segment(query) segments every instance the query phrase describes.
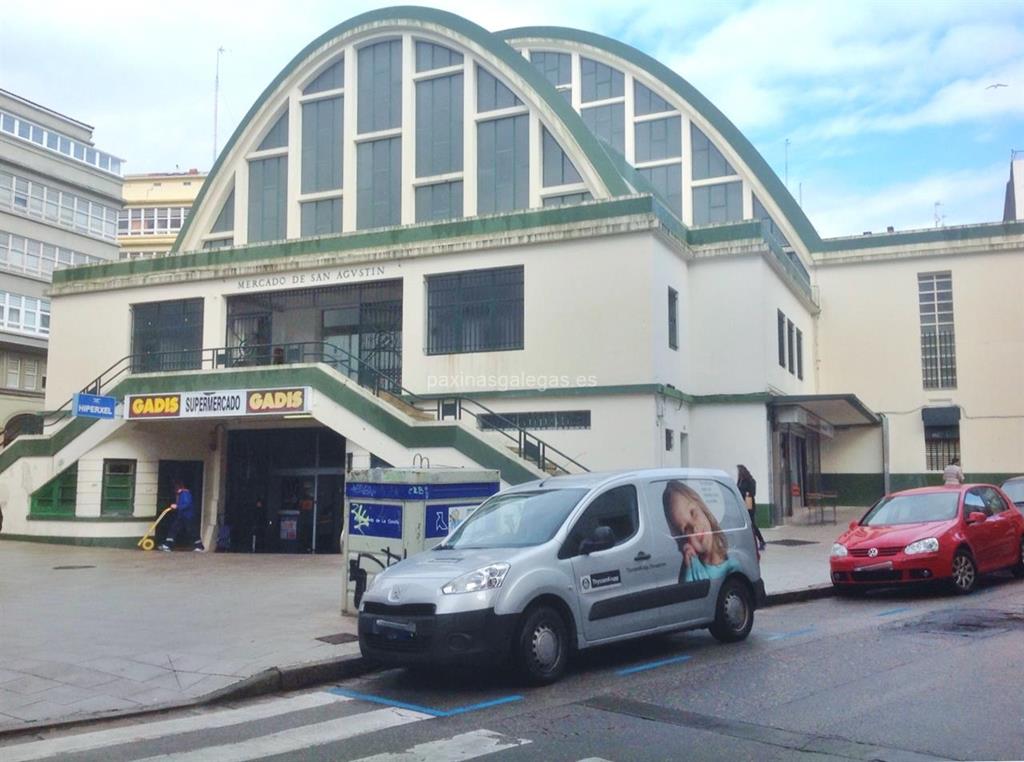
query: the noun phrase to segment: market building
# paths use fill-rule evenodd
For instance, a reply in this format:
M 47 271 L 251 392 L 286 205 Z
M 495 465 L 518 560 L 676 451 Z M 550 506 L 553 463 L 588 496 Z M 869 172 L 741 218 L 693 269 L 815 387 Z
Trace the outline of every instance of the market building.
M 50 330 L 50 302 L 46 294 L 54 268 L 116 260 L 115 230 L 121 190 L 122 160 L 94 147 L 93 127 L 9 92 L 0 89 L 0 421 L 7 441 L 22 431 L 35 431 L 34 413 L 42 409 L 47 375 L 47 342 Z
M 278 549 L 283 512 L 300 512 L 299 550 L 336 551 L 345 473 L 353 468 L 420 463 L 495 469 L 506 485 L 562 471 L 686 465 L 731 469 L 744 462 L 757 478 L 759 520 L 784 523 L 830 492 L 841 503 L 867 503 L 887 488 L 935 480 L 938 460 L 962 450 L 967 472 L 995 476 L 1024 469 L 1024 425 L 1018 388 L 1024 333 L 1020 300 L 997 298 L 1020 283 L 1024 224 L 1015 222 L 824 240 L 759 153 L 714 105 L 665 65 L 616 40 L 567 28 L 525 28 L 492 33 L 452 13 L 398 7 L 362 14 L 328 31 L 298 54 L 251 107 L 210 172 L 168 256 L 62 270 L 54 278 L 48 433 L 18 440 L 0 454 L 0 493 L 10 534 L 40 539 L 130 545 L 169 497 L 170 479 L 183 476 L 201 501 L 205 538 L 228 525 L 234 548 Z M 83 390 L 113 396 L 119 411 L 111 421 L 67 416 L 72 395 Z

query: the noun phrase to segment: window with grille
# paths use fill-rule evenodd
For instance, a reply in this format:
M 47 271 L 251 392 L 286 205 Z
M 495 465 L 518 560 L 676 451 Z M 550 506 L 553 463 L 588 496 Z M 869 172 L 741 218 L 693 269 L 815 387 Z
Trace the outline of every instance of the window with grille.
M 931 471 L 941 471 L 955 458 L 960 459 L 960 447 L 959 426 L 925 426 L 925 436 L 926 470 Z
M 201 367 L 202 353 L 203 298 L 145 303 L 132 305 L 132 372 L 146 372 L 195 369 Z
M 134 510 L 136 460 L 121 460 L 105 459 L 103 463 L 103 474 L 101 504 L 101 515 L 131 515 Z
M 924 389 L 947 389 L 956 387 L 956 357 L 951 273 L 947 272 L 918 274 L 920 322 L 921 326 L 921 352 L 923 383 Z
M 528 430 L 553 429 L 591 429 L 591 411 L 587 410 L 569 411 L 507 412 L 495 414 L 483 414 L 479 416 L 478 421 L 482 429 L 500 429 L 505 430 L 517 427 Z
M 471 271 L 427 277 L 428 333 L 427 354 L 441 354 L 522 349 L 524 345 L 523 267 Z

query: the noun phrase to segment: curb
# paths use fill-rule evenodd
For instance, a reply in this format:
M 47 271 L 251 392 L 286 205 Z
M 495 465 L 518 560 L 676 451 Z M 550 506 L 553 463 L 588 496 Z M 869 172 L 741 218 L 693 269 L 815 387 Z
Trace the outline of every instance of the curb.
M 375 670 L 378 665 L 358 654 L 288 667 L 273 667 L 212 692 L 195 698 L 165 703 L 143 708 L 124 711 L 102 712 L 69 719 L 31 723 L 8 728 L 0 728 L 0 741 L 6 741 L 24 735 L 33 735 L 53 730 L 63 730 L 100 721 L 140 719 L 182 709 L 207 706 L 232 701 L 257 697 L 273 693 L 290 691 L 327 682 L 349 679 L 363 675 Z
M 835 588 L 829 583 L 827 584 L 813 586 L 797 590 L 778 593 L 768 594 L 766 597 L 765 607 L 769 607 L 814 600 L 835 596 Z

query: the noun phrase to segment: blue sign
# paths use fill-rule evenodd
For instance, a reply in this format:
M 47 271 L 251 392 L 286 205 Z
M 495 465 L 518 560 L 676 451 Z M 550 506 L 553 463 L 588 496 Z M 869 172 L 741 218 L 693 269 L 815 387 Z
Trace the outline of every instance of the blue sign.
M 72 416 L 102 419 L 115 419 L 116 401 L 115 397 L 91 395 L 79 392 L 73 395 L 72 406 Z
M 450 530 L 450 508 L 470 508 L 479 505 L 479 503 L 468 503 L 455 505 L 448 504 L 430 505 L 426 507 L 425 524 L 425 538 L 442 538 L 447 536 Z
M 414 501 L 444 499 L 475 498 L 485 498 L 497 493 L 500 488 L 499 482 L 439 484 L 382 484 L 358 482 L 347 482 L 346 487 L 346 495 L 350 497 L 379 499 L 409 500 Z
M 402 506 L 396 505 L 351 502 L 349 512 L 349 534 L 355 536 L 380 537 L 402 539 Z

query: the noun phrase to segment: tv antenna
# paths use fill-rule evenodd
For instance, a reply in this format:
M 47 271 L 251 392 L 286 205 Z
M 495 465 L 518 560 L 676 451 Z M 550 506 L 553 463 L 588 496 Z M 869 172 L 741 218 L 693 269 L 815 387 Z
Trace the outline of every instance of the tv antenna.
M 219 72 L 221 55 L 227 50 L 222 46 L 217 47 L 215 78 L 214 103 L 213 116 L 213 139 L 212 160 L 211 165 L 216 162 L 218 150 L 218 116 L 219 94 Z
M 936 201 L 933 206 L 934 212 L 934 225 L 936 228 L 944 226 L 945 215 L 941 212 L 942 202 Z

